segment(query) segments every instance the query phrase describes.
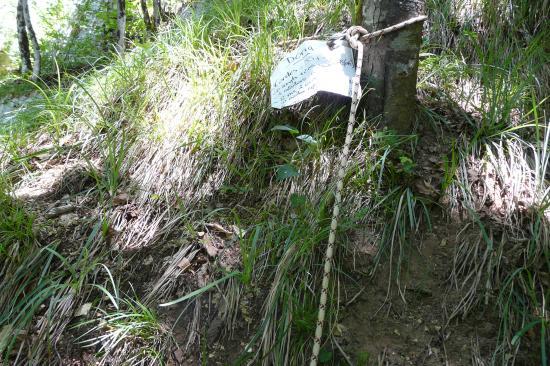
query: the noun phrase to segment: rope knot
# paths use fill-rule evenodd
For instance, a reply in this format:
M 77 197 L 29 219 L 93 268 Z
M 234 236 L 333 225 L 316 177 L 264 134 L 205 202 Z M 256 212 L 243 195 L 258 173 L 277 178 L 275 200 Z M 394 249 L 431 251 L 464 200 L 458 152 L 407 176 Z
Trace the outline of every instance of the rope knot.
M 345 34 L 345 38 L 353 49 L 357 49 L 358 47 L 358 43 L 362 37 L 370 35 L 369 34 L 369 32 L 364 28 L 360 26 L 351 26 L 346 30 Z

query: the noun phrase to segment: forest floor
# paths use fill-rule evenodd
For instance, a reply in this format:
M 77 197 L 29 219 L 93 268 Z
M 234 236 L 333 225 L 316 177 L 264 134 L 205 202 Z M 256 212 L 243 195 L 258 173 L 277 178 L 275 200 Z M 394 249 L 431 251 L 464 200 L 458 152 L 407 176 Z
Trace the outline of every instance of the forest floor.
M 307 365 L 316 327 L 322 271 L 334 191 L 333 175 L 345 133 L 347 103 L 325 110 L 321 97 L 281 111 L 270 107 L 268 92 L 272 65 L 304 37 L 312 35 L 327 38 L 346 27 L 358 13 L 347 0 L 214 1 L 189 3 L 189 12 L 169 24 L 147 44 L 137 44 L 124 55 L 109 55 L 109 62 L 68 77 L 51 74 L 35 93 L 16 76 L 1 81 L 0 143 L 0 365 Z M 414 129 L 406 135 L 379 126 L 379 119 L 358 119 L 346 177 L 320 365 L 544 365 L 548 360 L 550 265 L 550 140 L 547 115 L 544 31 L 545 10 L 530 10 L 527 20 L 494 8 L 493 2 L 465 11 L 449 0 L 449 12 L 430 2 L 420 63 Z
M 440 203 L 429 207 L 430 222 L 422 224 L 410 237 L 398 272 L 387 262 L 372 277 L 368 273 L 374 266 L 378 248 L 376 232 L 359 226 L 349 232 L 340 260 L 342 275 L 338 276 L 338 320 L 330 331 L 331 337 L 327 347 L 331 355 L 326 364 L 341 365 L 485 365 L 490 362 L 499 332 L 499 315 L 489 308 L 478 308 L 468 314 L 453 314 L 464 295 L 464 289 L 455 287 L 452 280 L 460 238 L 478 232 L 459 217 L 452 216 L 450 208 Z M 166 299 L 183 296 L 188 288 L 200 289 L 214 280 L 218 267 L 228 271 L 244 267 L 238 241 L 238 222 L 219 222 L 212 221 L 190 229 L 175 229 L 152 247 L 124 250 L 116 257 L 102 257 L 102 264 L 111 269 L 112 276 L 125 279 L 117 290 L 145 300 L 157 286 L 171 288 L 165 292 Z M 63 258 L 77 258 L 98 212 L 98 196 L 93 193 L 94 180 L 89 177 L 87 163 L 61 151 L 77 142 L 68 134 L 54 152 L 49 138 L 45 136 L 29 149 L 28 174 L 22 176 L 14 195 L 34 217 L 33 227 L 41 242 L 60 242 L 56 249 Z M 249 345 L 262 321 L 263 302 L 269 291 L 269 284 L 259 282 L 240 295 L 233 319 L 228 320 L 223 304 L 224 292 L 209 293 L 196 299 L 192 306 L 185 302 L 175 306 L 158 309 L 159 323 L 171 329 L 176 345 L 168 357 L 168 365 L 225 365 L 240 364 L 243 354 L 256 352 Z M 90 302 L 79 306 L 68 321 L 72 325 L 55 347 L 63 365 L 88 365 L 100 362 L 96 355 L 99 345 L 91 348 L 81 348 L 82 332 L 77 326 L 82 318 L 95 314 Z M 430 157 L 448 154 L 450 145 L 440 142 L 453 134 L 450 130 L 439 136 L 428 126 L 423 126 L 415 159 L 423 170 L 423 183 L 417 195 L 434 193 L 426 182 L 439 181 L 440 161 Z M 540 352 L 534 336 L 529 333 L 521 352 L 514 356 L 517 365 L 535 365 Z M 127 193 L 120 193 L 113 197 L 113 207 L 129 208 L 127 215 L 132 215 L 131 198 Z M 227 206 L 232 199 L 227 197 L 223 201 L 208 203 L 209 209 Z M 192 352 L 183 352 L 184 344 L 202 344 Z M 111 243 L 117 232 L 106 232 L 106 244 Z M 189 333 L 189 324 L 195 322 L 196 334 Z M 432 198 L 432 202 L 442 201 L 440 196 Z
M 486 365 L 494 349 L 494 341 L 498 334 L 498 317 L 490 311 L 476 311 L 464 318 L 456 319 L 449 319 L 455 305 L 460 301 L 460 292 L 449 287 L 457 241 L 456 236 L 462 225 L 450 223 L 443 219 L 435 219 L 432 232 L 421 234 L 415 241 L 401 278 L 401 289 L 390 291 L 388 286 L 389 270 L 381 271 L 374 280 L 365 283 L 365 290 L 358 297 L 343 313 L 343 337 L 346 350 L 355 355 L 365 353 L 382 365 Z M 521 355 L 522 360 L 517 365 L 529 365 L 537 362 L 526 353 Z

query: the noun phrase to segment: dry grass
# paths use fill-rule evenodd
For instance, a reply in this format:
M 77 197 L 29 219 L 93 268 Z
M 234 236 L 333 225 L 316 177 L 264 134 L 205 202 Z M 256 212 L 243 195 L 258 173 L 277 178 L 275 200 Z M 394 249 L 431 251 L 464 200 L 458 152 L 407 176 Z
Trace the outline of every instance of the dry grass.
M 169 257 L 140 299 L 111 293 L 113 304 L 101 300 L 87 325 L 94 325 L 86 344 L 100 347 L 97 362 L 154 364 L 166 360 L 174 347 L 170 328 L 159 320 L 152 307 L 178 293 L 178 281 L 201 249 L 192 232 L 202 229 L 205 215 L 239 227 L 235 244 L 241 275 L 218 287 L 217 311 L 227 333 L 232 335 L 238 318 L 245 315 L 246 301 L 258 297 L 258 319 L 247 319 L 248 325 L 258 326 L 241 357 L 251 364 L 305 364 L 313 334 L 321 260 L 331 203 L 332 177 L 343 131 L 340 113 L 318 113 L 306 104 L 282 113 L 270 109 L 267 93 L 270 67 L 282 52 L 281 43 L 318 32 L 330 34 L 353 12 L 345 1 L 294 1 L 272 2 L 215 0 L 203 6 L 199 14 L 177 21 L 163 31 L 152 45 L 139 46 L 103 69 L 92 71 L 76 80 L 69 94 L 59 93 L 59 110 L 52 99 L 43 109 L 52 121 L 45 142 L 28 144 L 22 136 L 0 151 L 0 168 L 9 172 L 4 189 L 27 204 L 61 195 L 87 195 L 95 207 L 87 211 L 100 221 L 76 247 L 88 256 L 56 255 L 37 242 L 14 239 L 8 253 L 18 261 L 2 260 L 2 320 L 8 319 L 10 340 L 20 360 L 46 361 L 50 347 L 61 340 L 74 313 L 85 300 L 109 296 L 93 284 L 106 287 L 105 274 L 98 270 L 97 262 L 107 251 L 114 256 L 153 247 L 177 232 L 188 231 L 192 239 Z M 537 19 L 522 25 L 514 8 L 501 8 L 506 21 L 503 27 L 519 26 L 521 48 L 514 41 L 499 63 L 497 58 L 483 57 L 472 41 L 479 38 L 488 56 L 500 55 L 488 40 L 496 21 L 487 10 L 488 1 L 430 1 L 429 43 L 439 44 L 422 64 L 420 85 L 423 101 L 450 106 L 457 120 L 438 122 L 437 128 L 456 135 L 458 154 L 455 168 L 445 172 L 450 179 L 443 193 L 451 216 L 464 220 L 450 283 L 465 295 L 452 311 L 452 317 L 465 316 L 480 306 L 491 306 L 495 299 L 503 323 L 499 348 L 516 351 L 521 347 L 513 337 L 534 319 L 547 321 L 543 259 L 549 250 L 549 131 L 541 93 L 546 82 L 540 68 L 530 69 L 541 57 L 536 49 L 522 59 L 525 41 L 541 42 L 527 35 L 542 26 Z M 346 214 L 338 239 L 345 244 L 347 230 L 358 223 L 372 227 L 376 258 L 371 274 L 383 264 L 395 267 L 388 277 L 388 293 L 399 277 L 410 239 L 426 223 L 429 201 L 411 190 L 413 176 L 400 161 L 414 159 L 415 138 L 374 131 L 375 121 L 362 121 L 355 131 L 354 144 L 346 171 L 346 190 L 343 202 Z M 188 320 L 185 351 L 204 346 L 204 298 L 187 299 Z M 329 330 L 338 317 L 340 296 L 337 270 L 333 282 Z M 316 141 L 309 143 L 272 128 L 287 123 Z M 48 298 L 20 297 L 22 281 L 34 292 L 48 289 Z M 36 171 L 35 158 L 44 146 L 54 153 Z M 283 166 L 294 166 L 297 176 L 280 178 L 277 170 Z M 12 309 L 33 308 L 28 318 L 15 320 Z M 38 342 L 18 335 L 35 326 Z M 486 363 L 474 342 L 473 363 Z M 86 194 L 81 191 L 86 180 L 94 180 Z M 518 310 L 519 298 L 524 300 L 525 307 Z M 265 289 L 265 296 L 258 296 L 258 288 Z M 451 46 L 456 53 L 445 52 Z

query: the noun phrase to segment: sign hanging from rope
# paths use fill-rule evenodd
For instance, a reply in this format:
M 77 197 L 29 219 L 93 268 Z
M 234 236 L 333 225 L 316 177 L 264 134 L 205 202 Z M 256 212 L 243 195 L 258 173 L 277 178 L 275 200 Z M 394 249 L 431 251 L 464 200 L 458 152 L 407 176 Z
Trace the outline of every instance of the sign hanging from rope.
M 310 362 L 310 366 L 316 366 L 320 352 L 326 311 L 332 262 L 335 250 L 336 233 L 342 199 L 343 184 L 356 118 L 357 109 L 361 95 L 360 79 L 362 71 L 364 43 L 374 38 L 383 36 L 415 23 L 424 21 L 427 17 L 422 15 L 371 33 L 359 26 L 349 27 L 340 37 L 331 39 L 331 46 L 322 41 L 305 41 L 294 51 L 288 54 L 277 66 L 271 76 L 271 99 L 273 108 L 281 108 L 298 103 L 312 96 L 321 90 L 351 97 L 352 99 L 345 141 L 339 157 L 335 180 L 334 203 L 328 241 L 325 254 L 320 293 L 318 315 Z M 353 61 L 353 52 L 351 48 L 357 50 L 357 61 Z M 341 38 L 345 39 L 345 43 L 333 40 Z
M 271 106 L 278 109 L 296 104 L 309 98 L 321 91 L 352 97 L 352 81 L 355 71 L 355 63 L 352 50 L 344 41 L 335 42 L 334 47 L 329 47 L 326 41 L 314 40 L 309 40 L 304 42 L 296 49 L 285 56 L 274 69 L 271 75 Z

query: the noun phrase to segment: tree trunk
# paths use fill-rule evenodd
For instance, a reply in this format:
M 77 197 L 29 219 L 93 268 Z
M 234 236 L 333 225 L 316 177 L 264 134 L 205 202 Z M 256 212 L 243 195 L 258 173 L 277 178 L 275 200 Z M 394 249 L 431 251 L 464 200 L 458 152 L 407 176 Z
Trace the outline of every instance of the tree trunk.
M 146 0 L 140 0 L 141 9 L 143 14 L 143 18 L 146 28 L 148 32 L 152 32 L 153 30 L 152 24 L 151 23 L 151 19 L 148 11 L 147 4 Z
M 34 64 L 32 70 L 33 70 L 31 80 L 37 80 L 39 76 L 40 72 L 41 64 L 41 56 L 39 44 L 31 22 L 29 9 L 27 0 L 22 1 L 23 8 L 23 12 L 26 28 L 30 39 L 32 43 L 33 52 L 34 56 Z
M 421 42 L 422 22 L 418 22 L 392 33 L 385 35 L 378 39 L 373 39 L 365 46 L 362 82 L 369 91 L 362 101 L 362 106 L 370 117 L 383 115 L 383 126 L 405 133 L 410 131 L 415 117 L 417 72 L 418 66 L 418 58 Z M 401 22 L 420 15 L 423 9 L 423 0 L 365 0 L 362 6 L 363 27 L 372 32 Z
M 126 0 L 117 0 L 118 7 L 117 18 L 117 26 L 118 42 L 117 49 L 120 54 L 124 53 L 126 37 L 125 38 L 126 18 Z
M 21 59 L 21 73 L 24 74 L 28 72 L 32 67 L 30 57 L 29 42 L 27 33 L 26 28 L 24 12 L 24 0 L 19 0 L 17 6 L 17 12 L 16 16 L 17 24 L 18 42 Z
M 162 12 L 161 4 L 161 0 L 153 0 L 153 13 L 154 27 L 157 31 L 159 27 L 161 22 Z

